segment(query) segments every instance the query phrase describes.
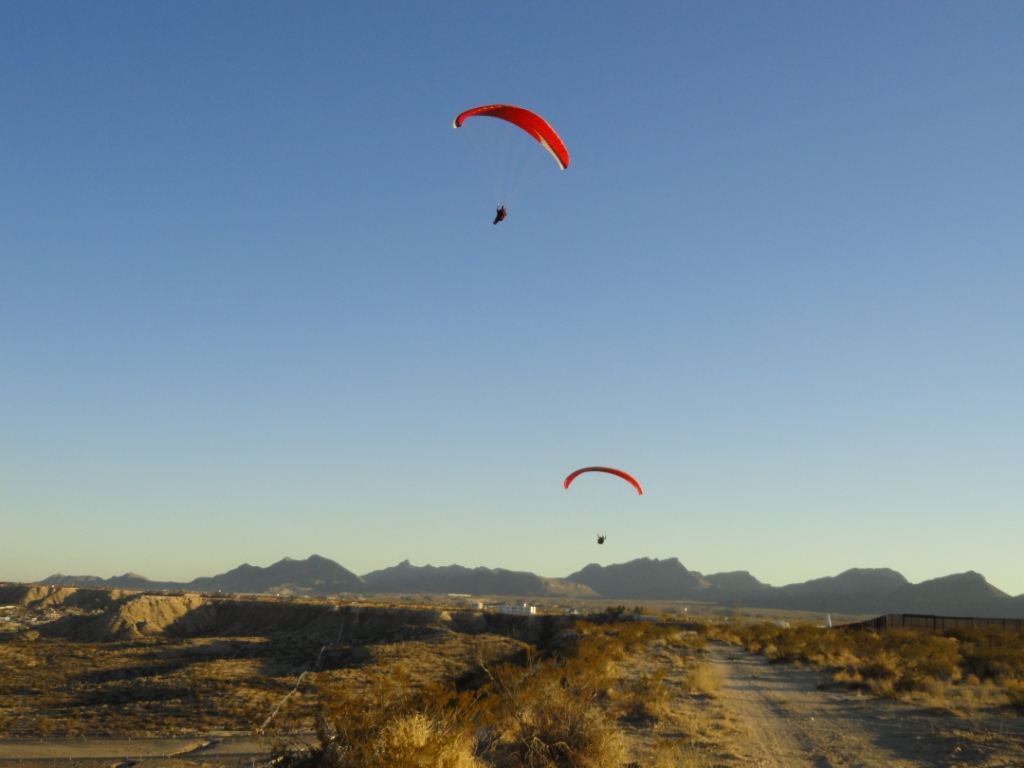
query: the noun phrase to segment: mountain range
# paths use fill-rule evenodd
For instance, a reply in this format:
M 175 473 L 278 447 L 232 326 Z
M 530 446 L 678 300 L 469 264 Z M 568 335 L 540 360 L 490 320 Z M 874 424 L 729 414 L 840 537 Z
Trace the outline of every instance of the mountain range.
M 989 584 L 982 575 L 972 571 L 913 584 L 898 572 L 887 568 L 851 569 L 837 575 L 778 587 L 761 582 L 745 570 L 705 575 L 688 569 L 677 559 L 637 559 L 626 563 L 604 566 L 592 564 L 564 578 L 545 578 L 529 572 L 459 566 L 414 566 L 408 561 L 360 576 L 329 559 L 315 555 L 303 560 L 285 558 L 267 567 L 242 565 L 223 574 L 198 578 L 188 583 L 152 581 L 134 572 L 109 578 L 55 574 L 37 583 L 68 586 L 98 586 L 122 589 L 299 595 L 428 593 L 523 597 L 604 598 L 618 600 L 657 600 L 698 601 L 735 606 L 843 613 L 919 613 L 1024 619 L 1024 595 L 1011 596 Z

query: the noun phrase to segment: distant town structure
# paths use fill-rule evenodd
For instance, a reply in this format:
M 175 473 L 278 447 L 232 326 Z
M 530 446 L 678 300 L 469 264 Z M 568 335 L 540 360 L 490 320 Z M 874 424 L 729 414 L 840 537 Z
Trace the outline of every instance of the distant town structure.
M 530 605 L 526 603 L 520 604 L 504 604 L 498 607 L 498 613 L 517 615 L 532 615 L 536 614 L 536 606 Z

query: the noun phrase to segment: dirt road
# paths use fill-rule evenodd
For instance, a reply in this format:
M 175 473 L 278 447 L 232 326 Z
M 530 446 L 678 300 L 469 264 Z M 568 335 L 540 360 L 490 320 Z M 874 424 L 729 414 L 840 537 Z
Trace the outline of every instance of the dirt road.
M 0 768 L 52 768 L 57 765 L 78 768 L 250 768 L 268 764 L 268 754 L 248 735 L 227 732 L 202 738 L 123 738 L 12 740 L 0 739 Z
M 1021 719 L 1000 713 L 964 718 L 899 702 L 885 701 L 845 690 L 822 690 L 817 687 L 824 679 L 819 673 L 785 664 L 768 664 L 763 658 L 733 647 L 712 644 L 709 662 L 720 671 L 724 681 L 716 701 L 731 715 L 737 734 L 731 751 L 739 763 L 781 768 L 947 768 L 970 766 L 1018 768 L 1024 765 L 1024 730 Z

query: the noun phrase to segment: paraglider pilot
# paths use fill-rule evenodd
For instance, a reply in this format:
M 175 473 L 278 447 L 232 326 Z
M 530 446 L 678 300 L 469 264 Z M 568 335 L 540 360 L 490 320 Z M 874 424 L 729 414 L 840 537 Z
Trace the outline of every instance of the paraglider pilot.
M 607 537 L 603 534 L 598 534 L 597 541 L 598 544 L 600 545 L 604 543 Z
M 497 208 L 496 215 L 493 224 L 497 224 L 505 219 L 507 215 L 507 211 L 506 206 L 502 205 Z

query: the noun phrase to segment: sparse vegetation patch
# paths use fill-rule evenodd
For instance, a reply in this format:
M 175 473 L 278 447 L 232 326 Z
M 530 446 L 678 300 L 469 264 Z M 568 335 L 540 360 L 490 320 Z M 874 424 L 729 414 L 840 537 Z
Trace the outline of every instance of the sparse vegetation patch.
M 981 629 L 954 629 L 941 634 L 911 630 L 900 630 L 878 633 L 868 630 L 843 631 L 812 626 L 783 627 L 766 623 L 733 628 L 720 637 L 763 655 L 771 662 L 801 662 L 831 673 L 832 683 L 866 690 L 882 698 L 914 700 L 954 712 L 970 712 L 982 707 L 1004 706 L 1021 707 L 1021 691 L 1024 687 L 1024 636 L 997 628 Z
M 625 747 L 619 719 L 651 723 L 668 713 L 670 694 L 663 686 L 663 673 L 624 678 L 620 669 L 625 660 L 679 632 L 650 622 L 618 621 L 610 615 L 593 622 L 580 621 L 567 631 L 545 636 L 543 646 L 529 645 L 503 658 L 478 655 L 473 666 L 461 675 L 429 684 L 418 683 L 402 666 L 376 670 L 359 684 L 341 684 L 322 674 L 316 684 L 315 744 L 308 748 L 295 738 L 304 729 L 298 709 L 279 721 L 270 737 L 276 754 L 288 764 L 321 768 L 348 768 L 356 766 L 472 765 L 476 761 L 513 768 L 602 768 L 622 765 Z

